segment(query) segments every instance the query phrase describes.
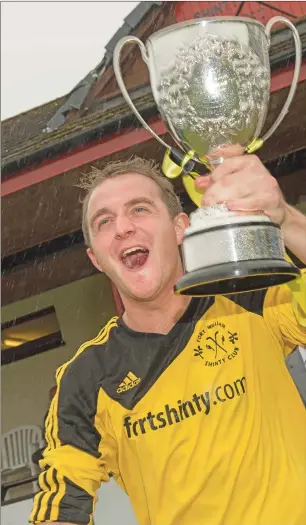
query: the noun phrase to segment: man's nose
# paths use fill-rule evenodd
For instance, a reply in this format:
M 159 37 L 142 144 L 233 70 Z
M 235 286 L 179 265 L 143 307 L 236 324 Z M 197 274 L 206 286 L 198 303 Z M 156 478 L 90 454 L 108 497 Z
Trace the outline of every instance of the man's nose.
M 135 232 L 135 226 L 133 222 L 126 216 L 118 216 L 116 220 L 116 237 L 119 238 L 125 237 Z

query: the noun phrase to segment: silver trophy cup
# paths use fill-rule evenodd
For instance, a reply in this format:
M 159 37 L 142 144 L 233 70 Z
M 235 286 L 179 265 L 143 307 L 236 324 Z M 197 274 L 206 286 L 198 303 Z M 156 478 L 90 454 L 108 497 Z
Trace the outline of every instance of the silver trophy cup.
M 195 190 L 194 179 L 202 163 L 211 170 L 234 150 L 254 152 L 270 137 L 286 115 L 297 86 L 301 61 L 301 46 L 298 32 L 290 21 L 282 17 L 271 18 L 266 27 L 252 19 L 235 17 L 192 20 L 170 26 L 150 36 L 145 45 L 135 36 L 126 36 L 119 41 L 114 52 L 114 71 L 123 96 L 144 127 L 167 149 L 162 170 L 170 179 L 181 175 L 186 191 L 199 208 L 190 215 L 190 227 L 186 230 L 182 248 L 184 275 L 175 286 L 176 293 L 195 296 L 235 293 L 264 288 L 288 282 L 300 275 L 298 268 L 287 258 L 280 228 L 262 212 L 230 212 L 225 203 L 209 207 L 201 207 L 201 195 Z M 145 122 L 135 107 L 125 87 L 120 68 L 120 54 L 125 43 L 137 43 L 148 67 L 154 99 L 172 137 L 181 150 L 176 150 L 163 141 Z M 259 138 L 265 121 L 269 101 L 270 79 L 269 50 L 271 29 L 275 22 L 282 22 L 289 26 L 293 33 L 296 51 L 296 60 L 292 84 L 282 111 L 270 129 L 263 137 Z

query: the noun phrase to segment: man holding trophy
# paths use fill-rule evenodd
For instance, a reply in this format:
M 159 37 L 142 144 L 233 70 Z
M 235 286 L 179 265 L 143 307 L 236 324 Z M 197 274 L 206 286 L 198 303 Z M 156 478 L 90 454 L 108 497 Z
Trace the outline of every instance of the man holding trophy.
M 136 158 L 110 164 L 91 173 L 83 184 L 87 192 L 83 205 L 83 230 L 89 258 L 98 270 L 106 273 L 118 288 L 124 305 L 124 315 L 112 318 L 95 339 L 81 346 L 75 357 L 57 371 L 57 389 L 46 423 L 46 448 L 41 465 L 40 486 L 30 519 L 32 523 L 92 524 L 96 492 L 100 484 L 113 476 L 130 497 L 139 525 L 304 525 L 306 521 L 306 417 L 304 405 L 286 368 L 285 358 L 297 345 L 306 343 L 306 300 L 305 273 L 298 270 L 286 256 L 284 244 L 306 265 L 306 217 L 286 203 L 277 183 L 256 156 L 242 153 L 254 150 L 263 142 L 258 137 L 264 122 L 269 86 L 266 71 L 267 37 L 263 26 L 255 21 L 237 18 L 231 19 L 198 20 L 172 26 L 152 36 L 141 54 L 149 64 L 153 92 L 173 137 L 182 148 L 183 155 L 169 147 L 162 168 L 169 178 L 181 175 L 187 192 L 199 207 L 189 219 L 183 210 L 170 182 L 151 162 Z M 166 70 L 157 70 L 158 59 L 169 51 Z M 203 163 L 212 171 L 207 176 L 198 176 L 197 166 Z M 120 74 L 115 66 L 120 87 L 126 97 Z M 121 42 L 114 57 L 118 64 Z

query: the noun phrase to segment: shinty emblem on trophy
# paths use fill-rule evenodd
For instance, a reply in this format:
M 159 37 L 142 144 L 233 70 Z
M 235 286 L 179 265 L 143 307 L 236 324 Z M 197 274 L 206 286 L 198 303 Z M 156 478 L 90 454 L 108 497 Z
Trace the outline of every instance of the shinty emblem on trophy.
M 190 225 L 186 231 L 182 247 L 184 275 L 175 286 L 176 293 L 194 296 L 228 294 L 260 289 L 288 282 L 301 275 L 299 269 L 287 258 L 280 227 L 274 223 L 262 212 L 233 212 L 228 210 L 226 204 L 201 207 L 201 195 L 194 186 L 194 179 L 201 164 L 212 170 L 215 165 L 223 161 L 218 151 L 227 147 L 238 145 L 243 147 L 246 153 L 255 152 L 272 135 L 287 113 L 297 86 L 301 62 L 301 45 L 298 31 L 290 21 L 283 17 L 273 17 L 265 27 L 256 20 L 239 17 L 219 17 L 192 20 L 170 26 L 151 35 L 145 44 L 135 36 L 126 36 L 117 43 L 114 53 L 114 71 L 124 98 L 143 125 L 166 149 L 162 168 L 165 175 L 170 178 L 181 176 L 187 193 L 199 209 L 190 214 Z M 135 107 L 126 89 L 120 70 L 120 53 L 125 43 L 138 43 L 142 57 L 148 67 L 154 99 L 172 137 L 181 150 L 173 148 L 163 141 L 145 122 Z M 288 96 L 281 112 L 272 126 L 263 137 L 259 139 L 266 117 L 269 101 L 270 79 L 269 52 L 271 29 L 276 22 L 283 22 L 292 30 L 295 43 L 296 57 L 292 84 Z

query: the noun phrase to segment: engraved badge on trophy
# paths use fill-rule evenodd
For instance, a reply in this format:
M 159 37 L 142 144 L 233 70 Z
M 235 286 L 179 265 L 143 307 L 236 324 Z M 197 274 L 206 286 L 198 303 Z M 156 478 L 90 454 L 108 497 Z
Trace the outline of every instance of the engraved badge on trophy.
M 162 170 L 169 179 L 181 176 L 187 192 L 198 208 L 190 217 L 190 227 L 186 230 L 182 248 L 184 275 L 175 286 L 176 293 L 197 296 L 235 293 L 259 289 L 288 282 L 300 275 L 299 269 L 287 259 L 280 227 L 274 223 L 262 212 L 230 212 L 225 204 L 201 207 L 201 194 L 195 189 L 194 178 L 198 176 L 197 167 L 203 164 L 210 169 L 222 161 L 227 147 L 242 146 L 246 153 L 254 152 L 272 135 L 287 113 L 297 86 L 301 62 L 301 46 L 298 31 L 290 21 L 282 17 L 273 17 L 265 27 L 256 20 L 238 17 L 219 17 L 193 20 L 170 26 L 151 35 L 145 45 L 135 36 L 126 36 L 119 41 L 114 52 L 114 70 L 120 88 L 125 99 L 143 125 L 166 149 Z M 174 149 L 166 143 L 148 126 L 134 106 L 123 81 L 120 68 L 120 54 L 123 46 L 129 42 L 139 44 L 143 60 L 148 66 L 154 99 L 172 137 L 181 150 Z M 269 101 L 270 79 L 269 51 L 271 28 L 277 22 L 282 22 L 291 28 L 295 40 L 296 60 L 292 83 L 284 107 L 273 125 L 263 137 L 259 139 L 265 120 Z

